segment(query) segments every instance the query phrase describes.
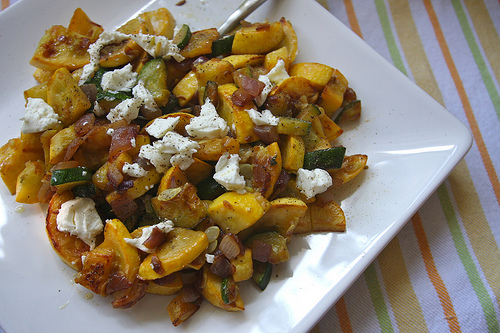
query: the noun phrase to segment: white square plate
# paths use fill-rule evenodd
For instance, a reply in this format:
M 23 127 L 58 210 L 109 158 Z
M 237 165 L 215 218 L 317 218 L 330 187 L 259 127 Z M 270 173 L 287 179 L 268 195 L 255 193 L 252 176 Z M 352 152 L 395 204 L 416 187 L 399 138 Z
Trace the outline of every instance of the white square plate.
M 300 332 L 309 330 L 348 288 L 441 183 L 470 148 L 472 138 L 466 127 L 387 62 L 314 0 L 270 0 L 249 17 L 249 21 L 275 20 L 284 17 L 292 22 L 299 39 L 299 55 L 296 62 L 307 61 L 324 63 L 339 69 L 348 79 L 363 104 L 362 120 L 357 124 L 346 126 L 340 142 L 347 147 L 347 154 L 365 153 L 369 156 L 369 169 L 339 191 L 336 200 L 346 212 L 348 226 L 346 233 L 324 233 L 293 237 L 290 248 L 291 261 L 276 268 L 271 282 L 265 292 L 260 292 L 250 283 L 241 285 L 246 310 L 240 313 L 227 313 L 204 302 L 200 310 L 176 331 Z M 18 205 L 2 184 L 0 190 L 0 324 L 6 332 L 162 332 L 173 329 L 165 309 L 170 298 L 148 295 L 128 311 L 113 309 L 109 299 L 98 296 L 88 299 L 88 292 L 73 282 L 75 273 L 63 264 L 52 249 L 44 231 L 45 207 L 25 205 L 24 213 L 15 212 Z M 177 0 L 142 1 L 132 0 L 88 0 L 83 3 L 75 0 L 54 0 L 50 1 L 22 0 L 0 14 L 0 71 L 2 78 L 0 85 L 0 111 L 4 120 L 0 123 L 0 144 L 20 134 L 20 119 L 24 112 L 23 91 L 35 84 L 32 74 L 34 69 L 28 63 L 43 32 L 54 24 L 67 25 L 75 8 L 81 6 L 91 19 L 109 29 L 115 28 L 139 11 L 165 6 L 172 11 L 178 23 L 188 22 L 194 29 L 218 27 L 240 2 L 232 0 L 188 0 L 184 6 L 176 6 Z

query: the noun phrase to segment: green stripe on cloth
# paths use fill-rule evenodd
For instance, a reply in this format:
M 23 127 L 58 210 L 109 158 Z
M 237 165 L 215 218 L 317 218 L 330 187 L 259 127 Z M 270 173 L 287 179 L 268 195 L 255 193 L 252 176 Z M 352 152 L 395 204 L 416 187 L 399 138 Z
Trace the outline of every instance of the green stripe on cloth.
M 463 7 L 459 0 L 451 0 L 463 32 L 473 56 L 482 78 L 496 111 L 498 119 L 500 120 L 500 96 L 497 90 L 493 79 L 488 69 L 485 61 L 476 40 L 470 25 Z
M 476 34 L 483 49 L 496 78 L 497 82 L 500 82 L 500 38 L 488 9 L 483 0 L 464 0 L 468 13 L 472 21 Z
M 463 221 L 468 221 L 463 225 L 472 248 L 483 273 L 496 297 L 497 303 L 500 307 L 500 269 L 500 250 L 492 230 L 492 226 L 490 226 L 482 208 L 480 199 L 467 166 L 462 160 L 448 178 L 448 182 L 459 213 Z
M 372 264 L 365 270 L 364 274 L 365 280 L 370 293 L 370 294 L 381 330 L 383 333 L 387 333 L 394 332 L 390 318 L 389 314 L 378 278 L 375 269 L 374 264 Z
M 462 233 L 447 189 L 445 185 L 441 185 L 437 191 L 446 220 L 451 233 L 454 244 L 463 266 L 469 278 L 471 284 L 475 292 L 482 307 L 483 312 L 488 328 L 490 332 L 499 332 L 500 328 L 496 314 L 494 305 L 490 298 L 486 288 L 481 279 L 471 255 L 467 247 L 464 237 Z
M 385 4 L 383 0 L 375 0 L 375 3 L 380 21 L 384 34 L 389 50 L 393 64 L 397 68 L 406 75 L 408 75 L 402 59 L 394 36 L 392 30 L 390 22 Z

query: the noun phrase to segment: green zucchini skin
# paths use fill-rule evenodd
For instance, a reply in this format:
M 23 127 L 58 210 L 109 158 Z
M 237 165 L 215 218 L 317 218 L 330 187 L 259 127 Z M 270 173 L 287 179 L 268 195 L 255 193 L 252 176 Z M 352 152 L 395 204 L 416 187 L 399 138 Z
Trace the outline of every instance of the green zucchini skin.
M 225 192 L 226 192 L 226 190 L 223 186 L 213 179 L 213 177 L 209 177 L 207 178 L 196 185 L 198 197 L 202 200 L 213 200 L 217 197 Z
M 54 170 L 52 173 L 51 180 L 50 182 L 51 186 L 56 186 L 70 183 L 74 183 L 87 182 L 92 180 L 92 174 L 87 167 L 78 167 L 63 169 Z
M 214 41 L 212 45 L 212 52 L 209 57 L 215 57 L 223 55 L 231 52 L 233 42 L 234 38 L 234 35 L 229 35 Z
M 189 44 L 192 34 L 190 28 L 187 24 L 183 24 L 175 38 L 174 42 L 177 43 L 177 47 L 182 50 L 185 47 Z
M 330 148 L 308 152 L 304 155 L 304 161 L 303 168 L 305 169 L 312 170 L 318 168 L 327 170 L 332 169 L 339 169 L 342 165 L 345 156 L 346 148 L 344 147 L 333 147 Z
M 259 288 L 263 291 L 264 291 L 269 283 L 272 273 L 272 264 L 268 262 L 262 262 L 255 260 L 253 262 L 254 270 L 252 278 Z

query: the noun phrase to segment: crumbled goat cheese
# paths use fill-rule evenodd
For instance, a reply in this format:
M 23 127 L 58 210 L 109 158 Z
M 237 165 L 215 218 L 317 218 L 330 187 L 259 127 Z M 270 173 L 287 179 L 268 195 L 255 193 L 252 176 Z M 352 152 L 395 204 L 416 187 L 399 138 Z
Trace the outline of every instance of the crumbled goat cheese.
M 154 228 L 158 228 L 161 231 L 166 234 L 172 230 L 174 226 L 173 221 L 167 220 L 154 225 L 153 225 L 142 228 L 142 235 L 138 238 L 125 238 L 125 242 L 137 248 L 146 253 L 151 253 L 155 252 L 155 249 L 151 249 L 145 246 L 144 247 L 144 242 L 151 236 Z
M 129 36 L 133 40 L 150 55 L 154 58 L 158 57 L 162 57 L 165 59 L 170 59 L 172 56 L 177 62 L 181 62 L 184 58 L 180 53 L 179 49 L 175 43 L 164 36 L 160 36 L 144 34 L 134 34 Z
M 164 137 L 160 140 L 156 141 L 151 144 L 144 145 L 140 147 L 139 157 L 148 159 L 155 167 L 157 171 L 161 173 L 166 171 L 171 165 L 177 166 L 183 170 L 187 169 L 192 164 L 194 160 L 192 156 L 197 150 L 200 147 L 198 143 L 175 132 L 166 132 Z
M 287 71 L 286 70 L 284 61 L 281 59 L 279 59 L 276 64 L 266 76 L 268 77 L 273 84 L 278 85 L 286 79 L 290 77 Z
M 122 68 L 111 71 L 105 72 L 102 77 L 101 86 L 104 91 L 117 92 L 127 92 L 131 91 L 136 84 L 138 74 L 132 70 L 132 66 L 129 62 L 127 65 Z
M 56 221 L 58 230 L 62 232 L 68 232 L 72 235 L 76 236 L 87 244 L 93 249 L 95 246 L 95 237 L 102 232 L 104 225 L 95 207 L 95 204 L 93 200 L 88 198 L 77 198 L 63 203 L 59 210 Z
M 111 109 L 106 118 L 113 123 L 122 120 L 126 120 L 128 124 L 133 120 L 137 118 L 139 114 L 140 107 L 142 106 L 142 100 L 135 98 L 129 98 L 121 102 L 115 107 Z
M 93 110 L 94 114 L 98 117 L 102 117 L 106 115 L 105 111 L 100 105 L 98 101 L 95 101 L 94 104 Z
M 184 127 L 188 134 L 193 137 L 201 139 L 209 139 L 218 138 L 226 136 L 229 130 L 228 126 L 225 120 L 219 116 L 215 107 L 208 98 L 207 98 L 204 104 L 202 105 L 199 116 L 191 118 L 190 123 Z
M 277 126 L 279 122 L 279 118 L 274 116 L 270 110 L 264 110 L 260 112 L 254 109 L 248 109 L 250 110 L 246 110 L 249 114 L 250 117 L 252 121 L 255 125 L 266 125 Z
M 146 176 L 147 172 L 144 168 L 143 168 L 137 163 L 133 163 L 131 164 L 127 162 L 125 162 L 122 168 L 122 172 L 132 177 L 137 178 Z
M 150 92 L 144 85 L 143 81 L 139 80 L 137 84 L 133 89 L 132 91 L 134 98 L 141 99 L 143 102 L 143 108 L 148 111 L 150 112 L 154 112 L 158 110 L 159 108 L 157 104 L 154 99 L 153 95 Z
M 240 170 L 239 166 L 240 156 L 237 154 L 230 154 L 226 152 L 219 159 L 215 167 L 215 173 L 213 177 L 216 181 L 230 191 L 236 191 L 240 193 L 245 193 L 245 187 L 246 183 L 244 177 L 240 174 Z
M 46 103 L 43 99 L 39 98 L 28 98 L 28 102 L 26 108 L 26 114 L 20 119 L 23 121 L 21 131 L 24 133 L 36 133 L 40 132 L 57 127 L 60 123 L 59 116 L 50 105 Z
M 130 37 L 126 34 L 115 31 L 103 31 L 100 35 L 98 40 L 89 46 L 88 51 L 90 58 L 90 62 L 82 68 L 83 70 L 79 81 L 79 85 L 84 84 L 95 72 L 99 68 L 100 52 L 103 47 L 110 44 L 114 44 L 119 43 L 129 38 Z
M 215 256 L 215 255 L 207 253 L 205 254 L 206 260 L 206 262 L 210 264 L 214 262 Z
M 332 184 L 332 179 L 330 174 L 326 170 L 320 169 L 308 170 L 300 168 L 297 174 L 297 187 L 308 199 L 313 197 L 317 194 L 325 192 Z
M 281 59 L 279 59 L 274 67 L 270 70 L 268 74 L 259 76 L 258 80 L 265 84 L 265 86 L 261 94 L 254 99 L 257 105 L 260 106 L 264 103 L 273 87 L 273 85 L 277 85 L 289 77 L 289 75 L 286 70 L 284 61 Z
M 178 116 L 176 117 L 161 118 L 157 118 L 153 121 L 154 122 L 147 127 L 146 126 L 146 131 L 152 136 L 156 138 L 160 139 L 164 137 L 166 133 L 172 131 L 180 121 L 180 117 Z

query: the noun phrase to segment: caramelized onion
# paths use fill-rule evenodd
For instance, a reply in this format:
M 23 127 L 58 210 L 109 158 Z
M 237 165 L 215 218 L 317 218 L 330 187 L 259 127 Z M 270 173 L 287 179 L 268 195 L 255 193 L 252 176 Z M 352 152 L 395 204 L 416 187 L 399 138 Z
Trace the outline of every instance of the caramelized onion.
M 240 106 L 244 106 L 251 102 L 254 98 L 251 94 L 242 88 L 238 88 L 237 90 L 233 92 L 231 99 L 234 104 Z
M 281 193 L 285 190 L 288 183 L 291 177 L 289 173 L 285 170 L 283 169 L 280 173 L 277 180 L 275 184 L 274 191 L 271 197 L 270 196 L 270 200 L 272 200 L 278 197 L 280 193 Z
M 133 286 L 125 290 L 120 291 L 113 295 L 116 299 L 112 303 L 114 308 L 126 309 L 131 307 L 137 303 L 146 293 L 148 285 L 148 281 L 142 281 L 137 279 L 133 285 Z
M 166 240 L 167 234 L 165 233 L 157 227 L 154 227 L 151 234 L 143 243 L 144 246 L 150 249 L 154 249 L 160 245 Z
M 129 125 L 131 126 L 126 126 L 115 129 L 112 137 L 110 149 L 109 154 L 109 160 L 111 161 L 115 159 L 121 153 L 129 150 L 135 146 L 135 140 L 139 132 L 138 126 L 134 125 Z
M 260 140 L 266 144 L 270 144 L 274 142 L 279 142 L 279 135 L 275 126 L 265 125 L 254 125 L 254 130 L 255 134 L 259 137 Z
M 97 97 L 97 88 L 95 84 L 84 84 L 80 86 L 80 88 L 85 94 L 89 100 L 92 106 L 95 102 Z
M 106 286 L 106 294 L 111 294 L 117 291 L 129 288 L 133 285 L 132 284 L 120 271 L 116 271 L 111 274 L 111 275 Z
M 113 188 L 117 189 L 118 187 L 122 182 L 124 178 L 123 174 L 121 172 L 114 164 L 110 163 L 107 171 L 106 176 Z
M 235 268 L 230 262 L 224 255 L 220 254 L 215 256 L 214 261 L 210 267 L 210 271 L 215 274 L 222 278 L 225 278 L 233 274 L 235 270 Z
M 133 199 L 129 197 L 126 194 L 118 195 L 109 203 L 113 210 L 113 211 L 117 218 L 123 221 L 133 214 L 138 207 L 137 203 Z
M 56 164 L 50 169 L 51 172 L 55 170 L 65 169 L 72 168 L 80 166 L 79 165 L 77 161 L 64 161 Z
M 234 234 L 228 233 L 223 236 L 221 240 L 219 245 L 219 249 L 223 255 L 229 259 L 233 259 L 234 258 L 242 252 L 242 244 L 238 237 Z
M 164 269 L 160 260 L 155 253 L 152 255 L 151 264 L 152 268 L 156 273 L 160 274 L 164 273 Z
M 259 240 L 254 240 L 252 244 L 251 251 L 252 249 L 252 258 L 258 261 L 263 262 L 267 262 L 269 259 L 271 253 L 272 247 L 269 243 L 266 243 Z
M 189 303 L 195 303 L 201 300 L 201 294 L 193 284 L 185 284 L 182 288 L 179 293 L 182 302 Z
M 79 136 L 83 136 L 87 134 L 95 125 L 95 115 L 92 113 L 87 113 L 75 122 L 75 130 L 77 135 Z
M 239 75 L 238 82 L 236 83 L 239 87 L 243 89 L 255 98 L 255 97 L 259 96 L 265 87 L 264 83 L 258 80 L 245 75 Z

